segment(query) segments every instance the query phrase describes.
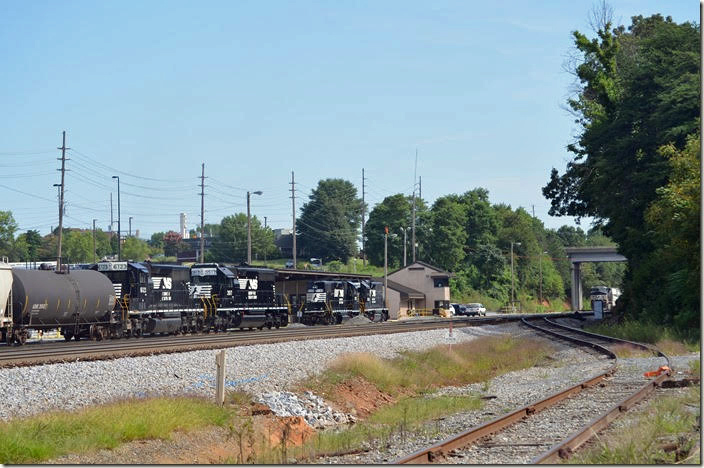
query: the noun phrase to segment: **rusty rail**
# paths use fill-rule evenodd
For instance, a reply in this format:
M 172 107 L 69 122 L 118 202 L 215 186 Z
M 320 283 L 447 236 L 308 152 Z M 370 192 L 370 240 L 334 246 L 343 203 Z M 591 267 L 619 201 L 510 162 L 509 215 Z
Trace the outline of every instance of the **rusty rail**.
M 578 393 L 583 389 L 592 386 L 615 372 L 618 365 L 616 353 L 599 344 L 567 335 L 536 325 L 522 317 L 522 322 L 532 328 L 577 344 L 589 346 L 615 360 L 614 364 L 609 370 L 553 395 L 460 433 L 431 446 L 394 461 L 395 464 L 423 464 L 432 463 L 441 459 L 445 453 L 457 448 L 465 446 L 487 435 L 498 432 L 522 419 L 540 411 Z M 533 459 L 531 463 L 555 463 L 561 459 L 566 458 L 596 433 L 607 426 L 622 413 L 644 398 L 669 377 L 669 373 L 661 375 L 615 406 L 563 441 L 556 444 L 543 454 Z M 596 338 L 610 342 L 624 342 L 636 347 L 649 350 L 665 358 L 670 366 L 670 359 L 657 348 L 642 344 L 596 334 L 577 329 L 553 322 L 543 317 L 550 325 L 571 331 L 592 338 Z
M 662 374 L 654 380 L 649 382 L 636 392 L 613 407 L 609 411 L 593 420 L 583 428 L 579 430 L 566 439 L 556 444 L 543 454 L 531 460 L 531 464 L 554 464 L 558 463 L 562 460 L 568 458 L 582 445 L 589 440 L 600 431 L 609 426 L 610 423 L 641 400 L 645 398 L 670 377 L 670 374 Z
M 420 450 L 393 462 L 397 464 L 424 464 L 431 463 L 442 457 L 443 453 L 469 444 L 485 436 L 499 431 L 514 424 L 518 421 L 562 401 L 599 382 L 614 373 L 617 367 L 615 354 L 609 349 L 594 343 L 572 337 L 565 337 L 569 340 L 582 345 L 588 345 L 605 354 L 615 360 L 614 365 L 605 372 L 601 373 L 567 389 L 553 394 L 547 398 L 534 402 L 519 409 L 467 430 L 442 441 L 432 446 Z M 564 337 L 555 332 L 530 324 L 534 328 L 540 329 L 557 336 Z

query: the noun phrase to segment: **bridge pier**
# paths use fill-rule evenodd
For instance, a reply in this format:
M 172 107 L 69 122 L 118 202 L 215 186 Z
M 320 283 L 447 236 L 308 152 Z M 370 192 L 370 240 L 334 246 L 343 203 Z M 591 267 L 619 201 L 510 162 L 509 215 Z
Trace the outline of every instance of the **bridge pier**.
M 582 310 L 583 302 L 582 296 L 581 273 L 581 262 L 572 262 L 570 270 L 571 270 L 571 296 L 570 300 L 571 304 L 571 309 L 574 311 Z
M 567 256 L 571 266 L 571 296 L 570 300 L 572 310 L 576 311 L 582 309 L 583 305 L 581 281 L 581 263 L 586 262 L 623 262 L 628 260 L 623 256 L 617 253 L 617 247 L 609 246 L 601 247 L 566 247 Z

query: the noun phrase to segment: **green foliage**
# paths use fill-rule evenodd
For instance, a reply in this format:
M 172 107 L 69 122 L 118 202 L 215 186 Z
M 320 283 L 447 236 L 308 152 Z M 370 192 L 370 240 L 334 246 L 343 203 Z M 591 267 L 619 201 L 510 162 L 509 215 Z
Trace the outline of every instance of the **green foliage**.
M 681 327 L 699 326 L 698 319 L 698 279 L 699 249 L 692 244 L 695 238 L 687 234 L 671 243 L 663 237 L 670 227 L 682 234 L 698 222 L 692 194 L 699 191 L 699 180 L 689 178 L 698 162 L 694 157 L 676 157 L 699 126 L 699 27 L 691 23 L 678 24 L 658 14 L 647 18 L 633 17 L 628 30 L 622 26 L 612 30 L 608 22 L 599 29 L 597 38 L 590 40 L 578 31 L 574 33 L 576 48 L 584 57 L 575 71 L 581 83 L 578 95 L 568 101 L 582 130 L 577 141 L 567 147 L 575 156 L 561 176 L 555 168 L 542 192 L 552 203 L 550 215 L 593 216 L 603 225 L 603 232 L 619 244 L 619 249 L 629 260 L 624 287 L 623 306 L 632 317 L 649 317 L 659 323 L 674 323 Z M 687 207 L 678 205 L 680 196 L 692 202 Z M 689 262 L 676 262 L 678 257 L 688 256 Z
M 301 246 L 310 257 L 322 258 L 326 262 L 337 259 L 345 263 L 357 253 L 357 240 L 361 221 L 362 207 L 362 201 L 357 196 L 357 190 L 351 182 L 341 179 L 326 179 L 319 181 L 317 188 L 313 189 L 308 202 L 303 205 L 301 217 L 297 223 L 298 237 Z
M 224 217 L 217 229 L 213 229 L 215 236 L 212 242 L 212 247 L 206 251 L 205 260 L 215 262 L 247 262 L 247 214 L 241 213 Z M 274 243 L 274 234 L 270 228 L 264 228 L 257 216 L 251 216 L 252 259 L 262 260 L 265 256 L 272 257 L 277 256 L 278 251 Z
M 411 244 L 412 197 L 401 194 L 395 194 L 384 199 L 381 203 L 377 204 L 371 212 L 365 225 L 367 257 L 372 264 L 383 266 L 384 262 L 384 228 L 388 226 L 389 230 L 388 245 L 388 266 L 393 269 L 403 265 L 404 235 L 404 229 L 406 233 L 406 256 L 408 263 L 412 259 Z M 417 217 L 428 211 L 424 201 L 416 197 L 416 211 Z M 420 231 L 420 226 L 416 226 L 416 231 Z
M 13 250 L 14 234 L 18 228 L 11 211 L 0 211 L 0 256 L 14 257 Z
M 114 448 L 124 442 L 140 439 L 168 438 L 173 430 L 189 430 L 208 425 L 224 425 L 229 416 L 227 410 L 201 399 L 175 398 L 162 398 L 137 401 L 129 401 L 72 412 L 57 412 L 0 424 L 0 464 L 37 463 L 66 454 L 94 449 Z
M 463 262 L 465 255 L 465 247 L 468 237 L 465 229 L 466 221 L 466 210 L 462 204 L 447 197 L 441 197 L 436 200 L 431 210 L 430 233 L 429 232 L 430 248 L 426 255 L 430 262 L 449 271 L 455 271 Z
M 144 261 L 151 257 L 152 254 L 155 250 L 158 251 L 158 249 L 152 249 L 146 241 L 133 237 L 127 237 L 123 243 L 121 250 L 121 255 L 124 260 Z

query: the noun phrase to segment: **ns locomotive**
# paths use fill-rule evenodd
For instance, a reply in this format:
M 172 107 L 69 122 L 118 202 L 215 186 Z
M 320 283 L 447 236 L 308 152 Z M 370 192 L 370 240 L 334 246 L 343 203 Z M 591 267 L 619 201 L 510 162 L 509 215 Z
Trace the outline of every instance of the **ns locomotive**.
M 89 270 L 55 271 L 13 269 L 6 263 L 0 263 L 0 331 L 3 342 L 23 344 L 29 336 L 29 330 L 59 329 L 66 340 L 86 338 L 97 339 L 139 336 L 147 334 L 170 334 L 218 331 L 234 328 L 248 328 L 279 327 L 288 325 L 288 309 L 277 300 L 274 281 L 275 273 L 272 269 L 208 264 L 196 264 L 189 268 L 184 266 L 133 262 L 101 262 L 94 265 Z
M 388 320 L 389 316 L 388 310 L 385 306 L 383 284 L 379 282 L 368 280 L 355 281 L 334 279 L 332 280 L 312 281 L 307 290 L 306 299 L 300 318 L 301 322 L 307 325 L 313 325 L 317 323 L 328 324 L 340 324 L 343 320 L 355 317 L 361 314 L 372 321 L 382 322 Z

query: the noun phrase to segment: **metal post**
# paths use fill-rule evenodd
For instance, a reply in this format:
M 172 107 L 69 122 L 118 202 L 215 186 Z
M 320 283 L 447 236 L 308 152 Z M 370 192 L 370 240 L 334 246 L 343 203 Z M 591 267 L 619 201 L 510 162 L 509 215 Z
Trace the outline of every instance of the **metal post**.
M 118 191 L 118 248 L 118 261 L 121 261 L 121 218 L 120 187 L 120 181 L 119 176 L 112 176 L 113 179 L 117 179 Z
M 220 350 L 216 355 L 216 403 L 221 406 L 224 405 L 224 401 L 225 367 L 225 350 Z
M 250 193 L 251 192 L 247 191 L 247 265 L 251 264 L 251 226 L 250 205 Z
M 250 204 L 250 192 L 248 190 L 247 195 L 247 265 L 251 264 L 251 225 Z M 260 195 L 264 192 L 260 191 L 255 191 L 251 193 L 251 194 Z
M 131 225 L 133 217 L 130 216 L 128 220 L 129 224 L 128 237 L 131 237 L 132 235 Z

